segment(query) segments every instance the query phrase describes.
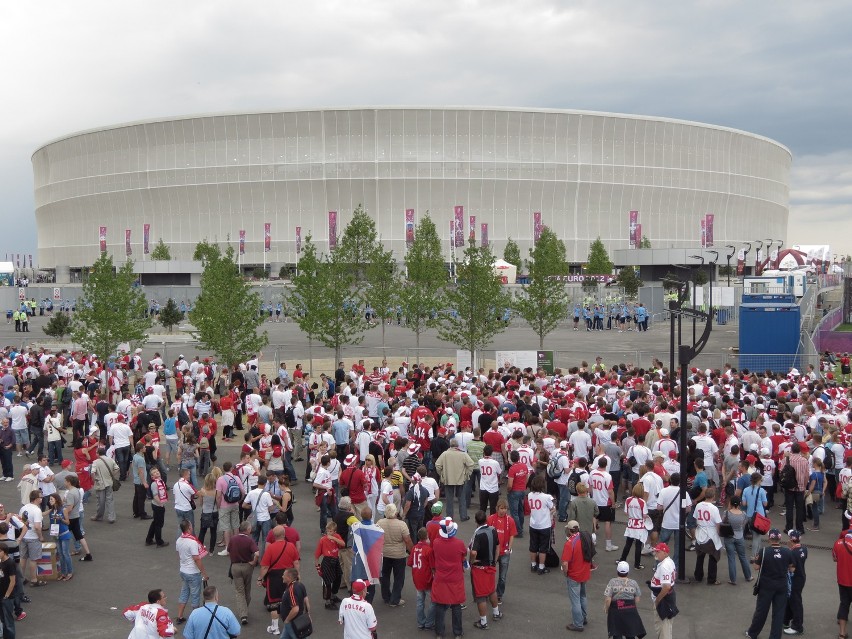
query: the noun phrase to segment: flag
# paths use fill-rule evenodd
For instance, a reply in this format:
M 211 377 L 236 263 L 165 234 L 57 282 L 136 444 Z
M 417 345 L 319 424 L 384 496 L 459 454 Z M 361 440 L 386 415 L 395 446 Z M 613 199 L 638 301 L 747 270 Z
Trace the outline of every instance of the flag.
M 384 540 L 384 530 L 376 525 L 355 523 L 350 529 L 353 536 L 355 557 L 355 561 L 352 570 L 353 576 L 357 574 L 364 574 L 367 581 L 372 584 L 378 584 L 382 567 Z
M 296 252 L 297 256 L 300 252 L 302 243 L 301 232 L 301 227 L 297 226 L 295 230 Z
M 745 269 L 746 250 L 743 248 L 741 248 L 738 253 L 737 260 L 736 275 L 740 276 L 744 275 Z
M 328 237 L 329 249 L 332 250 L 337 247 L 337 211 L 328 211 Z
M 143 254 L 149 254 L 150 252 L 149 248 L 150 238 L 150 224 L 143 224 Z
M 488 223 L 481 223 L 481 247 L 489 247 L 488 227 Z
M 414 209 L 405 209 L 405 233 L 406 247 L 410 249 L 413 244 L 414 240 Z
M 125 233 L 125 247 L 126 255 L 128 256 L 132 255 L 131 238 L 131 230 L 126 228 Z
M 537 243 L 539 241 L 543 227 L 542 224 L 542 219 L 541 212 L 533 212 L 534 236 L 534 243 Z
M 628 230 L 629 246 L 630 249 L 639 248 L 639 242 L 637 242 L 637 236 L 636 229 L 638 221 L 638 211 L 629 211 L 629 226 Z
M 455 217 L 454 222 L 454 247 L 462 247 L 465 245 L 464 240 L 464 207 L 460 205 L 454 206 L 454 213 Z
M 107 245 L 106 241 L 107 237 L 107 226 L 99 226 L 99 247 L 101 253 L 105 253 L 107 249 Z
M 710 248 L 714 247 L 714 214 L 707 213 L 705 217 L 705 247 Z
M 469 216 L 469 240 L 475 240 L 476 220 L 476 216 Z
M 264 223 L 264 252 L 269 252 L 271 249 L 271 223 Z
M 244 255 L 245 251 L 246 231 L 241 229 L 239 232 L 239 255 Z
M 758 249 L 756 253 L 756 259 L 755 264 L 754 275 L 761 275 L 762 271 L 761 266 L 763 259 L 763 253 L 762 249 Z
M 701 247 L 704 248 L 706 247 L 706 217 L 700 219 L 700 235 Z

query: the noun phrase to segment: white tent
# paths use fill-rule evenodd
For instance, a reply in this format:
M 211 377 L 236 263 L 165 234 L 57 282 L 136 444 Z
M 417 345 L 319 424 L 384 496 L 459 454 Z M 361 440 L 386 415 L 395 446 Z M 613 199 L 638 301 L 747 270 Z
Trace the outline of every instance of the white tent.
M 513 284 L 516 282 L 517 274 L 517 267 L 514 265 L 501 259 L 497 259 L 494 263 L 494 272 L 496 276 L 500 277 L 503 284 Z

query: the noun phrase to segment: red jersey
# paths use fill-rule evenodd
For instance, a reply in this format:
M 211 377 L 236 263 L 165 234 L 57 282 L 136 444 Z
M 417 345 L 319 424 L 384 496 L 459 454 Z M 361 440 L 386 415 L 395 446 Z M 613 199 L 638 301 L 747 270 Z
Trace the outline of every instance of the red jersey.
M 572 417 L 572 414 L 570 409 L 566 407 L 561 407 L 555 411 L 554 415 L 554 419 L 566 424 L 570 422 Z
M 633 420 L 632 425 L 637 436 L 641 435 L 645 435 L 649 432 L 652 427 L 651 422 L 647 419 L 643 417 L 640 417 Z
M 416 544 L 409 555 L 407 560 L 407 564 L 412 570 L 412 577 L 416 590 L 420 591 L 431 590 L 434 568 L 433 552 L 431 546 L 428 542 L 422 541 Z
M 471 422 L 472 420 L 472 415 L 474 410 L 473 406 L 468 404 L 461 407 L 459 412 L 460 418 L 460 422 L 466 421 Z
M 837 579 L 839 586 L 852 587 L 852 542 L 849 542 L 844 535 L 833 544 L 832 553 L 837 565 Z
M 415 423 L 413 430 L 412 428 L 409 436 L 413 439 L 421 446 L 421 450 L 428 451 L 431 449 L 431 427 L 427 422 L 420 420 Z
M 327 536 L 329 535 L 325 535 L 319 539 L 315 551 L 314 556 L 315 560 L 321 557 L 328 557 L 335 558 L 339 557 L 339 552 L 340 546 L 332 539 Z M 333 537 L 342 542 L 342 538 L 336 533 L 334 533 Z
M 561 421 L 555 420 L 547 423 L 547 430 L 555 432 L 561 440 L 567 439 L 567 432 L 568 428 L 566 424 Z
M 576 533 L 567 539 L 563 548 L 561 559 L 563 563 L 567 563 L 567 577 L 574 581 L 582 583 L 587 582 L 591 576 L 591 562 L 586 561 L 583 556 L 582 548 L 582 544 L 579 533 Z
M 519 461 L 511 466 L 508 472 L 508 480 L 511 482 L 509 490 L 514 491 L 525 491 L 526 486 L 529 475 L 529 466 L 523 461 Z
M 489 516 L 486 521 L 487 525 L 494 527 L 498 534 L 499 548 L 499 552 L 498 556 L 502 556 L 508 551 L 510 540 L 518 534 L 517 525 L 513 517 L 507 515 L 501 517 L 496 513 Z
M 353 504 L 360 504 L 366 502 L 366 498 L 365 485 L 366 481 L 364 473 L 358 467 L 352 466 L 343 471 L 339 477 L 339 486 L 346 487 L 349 491 L 349 496 Z
M 267 545 L 266 549 L 261 560 L 261 566 L 266 566 L 271 570 L 278 570 L 293 567 L 300 558 L 295 544 L 283 540 L 281 541 L 276 541 L 271 544 Z
M 500 432 L 495 430 L 490 430 L 481 437 L 483 441 L 486 445 L 490 445 L 495 453 L 501 453 L 506 440 Z
M 428 538 L 430 542 L 434 542 L 435 538 L 438 537 L 440 530 L 440 521 L 445 517 L 441 514 L 434 516 L 432 520 L 427 521 L 425 525 L 427 532 Z

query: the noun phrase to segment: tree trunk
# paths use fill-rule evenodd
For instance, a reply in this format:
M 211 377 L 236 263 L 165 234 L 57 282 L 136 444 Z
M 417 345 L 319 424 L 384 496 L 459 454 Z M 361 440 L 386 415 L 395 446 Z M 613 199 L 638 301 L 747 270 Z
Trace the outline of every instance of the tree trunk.
M 544 350 L 544 334 L 542 333 L 540 334 L 539 335 L 539 350 Z
M 313 379 L 314 376 L 313 364 L 312 347 L 312 338 L 308 337 L 309 353 L 309 368 L 310 374 Z
M 419 327 L 416 331 L 416 347 L 415 358 L 414 362 L 419 364 L 420 356 L 420 337 L 421 331 Z M 410 366 L 413 363 L 409 362 Z
M 339 343 L 336 343 L 335 346 L 334 350 L 335 354 L 335 360 L 334 364 L 336 369 L 336 367 L 337 363 L 341 361 L 341 347 Z

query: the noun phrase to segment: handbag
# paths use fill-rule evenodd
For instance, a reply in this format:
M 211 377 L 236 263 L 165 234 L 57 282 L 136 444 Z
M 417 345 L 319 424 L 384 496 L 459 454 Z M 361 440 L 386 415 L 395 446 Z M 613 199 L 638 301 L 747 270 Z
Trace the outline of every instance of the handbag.
M 308 612 L 303 612 L 295 617 L 290 623 L 291 623 L 293 631 L 297 639 L 303 639 L 313 634 L 312 620 Z
M 757 512 L 755 512 L 752 519 L 751 526 L 754 531 L 761 535 L 763 535 L 767 533 L 771 527 L 771 520 Z
M 720 537 L 725 538 L 733 538 L 734 534 L 733 528 L 728 520 L 728 513 L 726 510 L 725 516 L 719 527 L 719 533 Z
M 118 491 L 121 487 L 121 483 L 118 478 L 113 475 L 112 471 L 103 459 L 102 456 L 98 458 L 101 462 L 107 469 L 109 473 L 112 480 L 112 488 L 113 492 Z

